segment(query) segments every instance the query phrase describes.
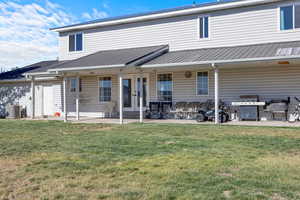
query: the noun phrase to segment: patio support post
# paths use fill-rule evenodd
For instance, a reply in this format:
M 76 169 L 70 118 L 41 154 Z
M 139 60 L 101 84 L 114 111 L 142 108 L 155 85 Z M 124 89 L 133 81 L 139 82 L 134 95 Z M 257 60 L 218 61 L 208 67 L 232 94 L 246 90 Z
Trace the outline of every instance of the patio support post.
M 67 93 L 66 95 L 67 91 L 67 79 L 65 76 L 63 79 L 63 93 L 64 109 L 64 122 L 67 122 Z
M 34 119 L 35 117 L 35 80 L 33 75 L 31 78 L 31 103 L 32 111 L 31 118 Z
M 80 79 L 78 75 L 76 78 L 76 120 L 80 120 L 79 104 L 81 102 L 79 102 L 80 86 Z
M 119 114 L 120 124 L 123 124 L 123 78 L 122 71 L 119 75 Z
M 139 77 L 140 83 L 140 87 L 139 85 L 140 92 L 139 101 L 140 107 L 139 105 L 140 117 L 140 123 L 143 123 L 143 97 L 144 93 L 143 88 L 143 74 L 141 70 L 140 75 L 140 79 Z
M 217 66 L 213 63 L 212 66 L 214 70 L 214 74 L 215 86 L 215 124 L 219 124 L 219 70 Z

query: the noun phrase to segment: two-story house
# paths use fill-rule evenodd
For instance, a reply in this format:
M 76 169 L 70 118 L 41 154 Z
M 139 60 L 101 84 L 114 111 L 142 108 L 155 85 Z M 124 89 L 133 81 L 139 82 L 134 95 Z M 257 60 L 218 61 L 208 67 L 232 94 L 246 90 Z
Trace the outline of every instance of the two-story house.
M 239 0 L 225 1 L 201 4 L 154 12 L 98 20 L 51 29 L 59 33 L 59 61 L 25 72 L 24 83 L 28 84 L 30 91 L 25 92 L 29 103 L 27 112 L 34 116 L 62 112 L 66 121 L 68 116 L 79 116 L 103 117 L 110 113 L 109 117 L 119 117 L 121 123 L 124 117 L 130 117 L 139 116 L 142 122 L 146 110 L 151 102 L 169 102 L 174 106 L 179 102 L 205 102 L 213 99 L 215 109 L 219 109 L 220 100 L 230 105 L 234 102 L 242 101 L 241 96 L 257 95 L 260 102 L 283 99 L 300 95 L 300 0 Z M 273 119 L 260 105 L 259 112 L 261 119 Z M 231 107 L 231 113 L 239 113 L 239 106 Z M 292 97 L 288 112 L 292 111 L 294 102 Z M 3 84 L 13 84 L 2 79 Z

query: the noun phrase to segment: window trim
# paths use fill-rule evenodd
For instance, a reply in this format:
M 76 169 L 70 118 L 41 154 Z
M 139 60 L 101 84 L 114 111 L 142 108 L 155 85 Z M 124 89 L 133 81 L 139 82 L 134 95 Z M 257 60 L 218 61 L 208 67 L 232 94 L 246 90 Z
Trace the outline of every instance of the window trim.
M 210 71 L 208 70 L 203 70 L 199 71 L 196 71 L 195 77 L 196 87 L 196 96 L 204 97 L 208 97 L 210 94 Z M 207 72 L 208 74 L 208 94 L 198 94 L 198 73 L 200 72 Z
M 211 16 L 209 15 L 200 15 L 199 17 L 198 15 L 197 24 L 197 36 L 198 40 L 210 40 L 211 36 Z M 208 36 L 206 39 L 205 37 L 203 38 L 200 37 L 200 19 L 202 18 L 206 18 L 204 17 L 208 17 Z
M 84 43 L 85 45 L 84 40 L 84 32 L 74 32 L 70 33 L 67 35 L 68 39 L 68 53 L 71 54 L 81 53 L 84 52 L 84 45 L 85 47 Z M 82 34 L 82 50 L 80 51 L 76 51 L 76 42 L 77 44 L 76 39 L 76 35 L 78 34 Z M 75 35 L 74 41 L 75 43 L 74 45 L 75 49 L 74 51 L 70 51 L 70 40 L 69 42 L 70 38 L 69 40 L 70 35 Z
M 111 75 L 102 75 L 104 76 L 99 76 L 97 77 L 98 91 L 98 102 L 101 104 L 109 103 L 113 101 L 112 96 L 113 98 L 113 79 Z M 111 96 L 110 101 L 101 101 L 100 96 L 100 79 L 102 78 L 110 78 L 111 80 Z
M 277 12 L 277 28 L 279 32 L 283 32 L 284 33 L 289 32 L 293 32 L 300 31 L 300 28 L 295 28 L 296 23 L 295 22 L 295 6 L 300 6 L 300 2 L 297 2 L 293 3 L 286 3 L 278 5 Z M 281 12 L 280 12 L 282 7 L 290 7 L 288 6 L 293 6 L 293 28 L 291 29 L 285 30 L 281 30 Z
M 158 75 L 163 74 L 171 74 L 172 76 L 172 103 L 174 100 L 174 73 L 172 72 L 158 72 L 160 73 L 155 73 L 155 88 L 156 86 L 155 90 L 156 96 L 156 100 L 158 100 L 158 90 L 157 92 L 158 86 Z

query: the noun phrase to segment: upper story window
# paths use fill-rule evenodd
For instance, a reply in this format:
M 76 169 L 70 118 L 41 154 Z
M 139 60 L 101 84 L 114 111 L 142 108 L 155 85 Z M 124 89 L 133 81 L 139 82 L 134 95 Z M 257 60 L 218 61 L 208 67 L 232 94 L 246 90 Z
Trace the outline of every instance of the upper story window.
M 202 16 L 204 17 L 200 17 L 199 20 L 199 29 L 200 39 L 207 38 L 209 38 L 209 17 L 207 16 Z
M 294 4 L 292 5 L 291 5 L 280 7 L 280 30 L 290 30 L 298 28 L 300 28 L 300 5 Z
M 69 37 L 69 52 L 80 51 L 84 50 L 83 49 L 83 34 L 81 33 L 77 33 L 75 34 L 70 34 Z
M 208 77 L 208 73 L 207 71 L 205 72 L 198 72 L 197 75 L 197 95 L 208 95 L 209 88 L 208 85 L 209 78 Z

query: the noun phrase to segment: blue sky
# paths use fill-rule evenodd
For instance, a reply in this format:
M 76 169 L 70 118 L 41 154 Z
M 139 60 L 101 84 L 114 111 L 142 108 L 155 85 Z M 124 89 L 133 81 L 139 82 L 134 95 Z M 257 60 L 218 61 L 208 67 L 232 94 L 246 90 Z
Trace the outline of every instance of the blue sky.
M 124 1 L 118 0 L 89 0 L 83 1 L 85 0 L 53 0 L 52 2 L 59 4 L 68 9 L 69 11 L 78 16 L 82 13 L 91 13 L 93 8 L 95 8 L 100 11 L 106 12 L 110 16 L 117 16 L 130 14 L 134 13 L 145 12 L 181 6 L 193 4 L 194 0 L 152 0 L 148 1 L 144 0 L 122 0 Z M 210 2 L 214 0 L 195 0 L 196 3 Z
M 9 69 L 16 67 L 20 67 L 43 60 L 56 59 L 58 55 L 58 50 L 57 33 L 49 31 L 49 28 L 67 25 L 102 18 L 126 15 L 130 14 L 153 11 L 181 6 L 190 5 L 195 1 L 193 0 L 152 0 L 150 1 L 140 0 L 71 0 L 0 0 L 0 68 Z M 195 3 L 211 2 L 215 0 L 196 0 Z

